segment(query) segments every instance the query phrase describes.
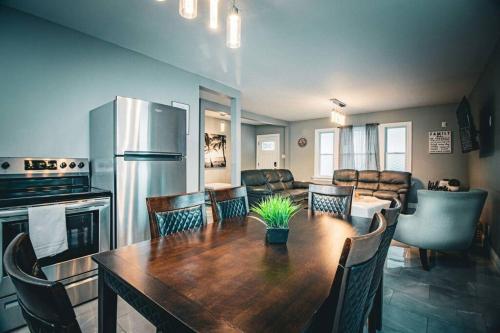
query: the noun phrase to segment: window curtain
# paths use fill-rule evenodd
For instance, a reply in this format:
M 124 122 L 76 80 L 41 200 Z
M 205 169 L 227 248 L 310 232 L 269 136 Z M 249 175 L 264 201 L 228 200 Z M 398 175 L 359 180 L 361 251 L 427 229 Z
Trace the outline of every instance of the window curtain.
M 353 132 L 353 126 L 348 126 L 346 127 L 341 127 L 339 135 L 340 136 L 339 143 L 339 163 L 340 169 L 355 169 L 354 153 Z
M 367 124 L 365 127 L 366 132 L 365 134 L 366 164 L 366 168 L 369 170 L 379 170 L 379 148 L 378 137 L 379 139 L 378 130 L 378 124 Z

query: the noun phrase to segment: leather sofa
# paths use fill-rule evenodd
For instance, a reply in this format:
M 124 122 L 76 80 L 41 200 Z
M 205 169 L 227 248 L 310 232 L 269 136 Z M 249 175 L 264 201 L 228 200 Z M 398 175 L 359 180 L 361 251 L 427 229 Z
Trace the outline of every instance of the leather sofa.
M 289 198 L 295 203 L 300 204 L 307 200 L 308 196 L 309 182 L 303 182 L 295 181 L 293 175 L 290 170 L 284 169 L 263 169 L 259 170 L 245 170 L 241 172 L 241 182 L 247 189 L 249 203 L 250 207 L 266 197 L 278 194 Z
M 334 171 L 333 181 L 331 182 L 335 185 L 352 186 L 356 187 L 356 192 L 365 196 L 373 196 L 385 200 L 391 200 L 394 198 L 398 198 L 402 203 L 402 212 L 406 212 L 408 204 L 408 194 L 411 184 L 411 173 L 407 172 L 391 171 L 383 171 L 369 170 L 359 171 L 351 169 L 343 169 Z

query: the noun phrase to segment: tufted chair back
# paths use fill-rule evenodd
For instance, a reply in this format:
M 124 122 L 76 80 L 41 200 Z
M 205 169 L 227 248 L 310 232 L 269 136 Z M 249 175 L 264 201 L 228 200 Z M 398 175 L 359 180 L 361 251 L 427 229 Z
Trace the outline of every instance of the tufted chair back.
M 376 213 L 373 218 L 372 226 L 374 226 L 374 230 L 368 234 L 354 237 L 347 238 L 344 244 L 339 263 L 329 295 L 319 310 L 314 315 L 310 327 L 306 330 L 309 332 L 356 332 L 360 332 L 364 325 L 364 311 L 368 297 L 370 286 L 377 261 L 377 251 L 380 245 L 383 234 L 386 228 L 386 221 L 384 217 L 381 213 Z
M 206 224 L 205 194 L 200 192 L 183 194 L 177 195 L 146 198 L 148 210 L 150 225 L 151 238 L 166 236 L 181 231 L 200 228 Z
M 249 208 L 246 187 L 242 186 L 228 189 L 215 190 L 210 192 L 214 222 L 219 222 L 225 219 L 242 216 L 246 216 L 249 212 Z
M 312 183 L 309 187 L 309 210 L 314 214 L 318 212 L 323 213 L 346 216 L 350 215 L 351 211 L 353 188 L 352 186 L 317 185 Z

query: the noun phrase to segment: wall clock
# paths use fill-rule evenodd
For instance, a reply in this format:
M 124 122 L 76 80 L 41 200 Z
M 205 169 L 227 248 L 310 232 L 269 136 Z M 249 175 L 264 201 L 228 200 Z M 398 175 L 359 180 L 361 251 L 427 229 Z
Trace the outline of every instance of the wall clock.
M 303 148 L 304 147 L 307 145 L 307 139 L 303 137 L 302 137 L 300 138 L 299 138 L 297 143 L 299 147 Z

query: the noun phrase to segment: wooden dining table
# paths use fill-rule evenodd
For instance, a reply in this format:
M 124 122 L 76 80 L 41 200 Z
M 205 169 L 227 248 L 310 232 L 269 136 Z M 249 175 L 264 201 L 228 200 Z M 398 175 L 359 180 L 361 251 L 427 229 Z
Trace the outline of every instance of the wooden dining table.
M 209 224 L 198 230 L 183 232 L 139 243 L 94 255 L 93 259 L 98 265 L 99 275 L 98 328 L 101 333 L 116 332 L 117 306 L 117 296 L 121 297 L 162 332 L 299 332 L 306 328 L 314 314 L 321 306 L 329 294 L 345 238 L 368 232 L 370 219 L 354 217 L 344 219 L 323 215 L 312 215 L 305 209 L 294 216 L 290 223 L 289 239 L 286 245 L 270 245 L 265 242 L 266 226 L 251 216 L 226 220 L 222 222 Z

